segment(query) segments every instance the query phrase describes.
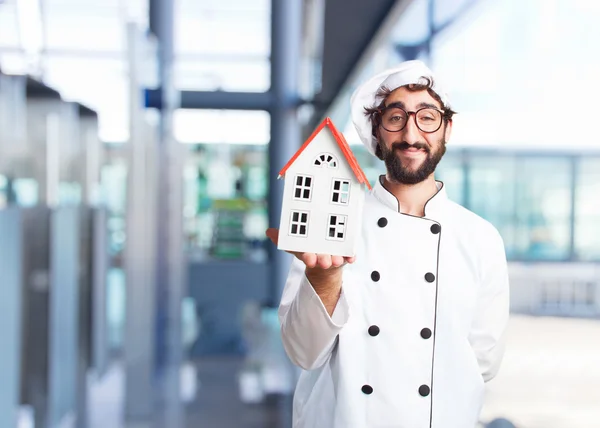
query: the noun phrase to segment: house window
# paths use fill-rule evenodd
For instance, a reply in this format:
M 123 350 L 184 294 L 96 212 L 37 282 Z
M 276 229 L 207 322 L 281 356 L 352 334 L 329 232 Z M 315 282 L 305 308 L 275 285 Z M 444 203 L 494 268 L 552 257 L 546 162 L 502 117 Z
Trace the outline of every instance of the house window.
M 301 211 L 292 211 L 291 215 L 290 228 L 290 235 L 295 236 L 299 236 L 306 237 L 307 235 L 308 221 L 309 213 Z
M 310 201 L 311 199 L 312 181 L 312 177 L 308 176 L 301 175 L 297 175 L 296 178 L 294 190 L 294 199 L 299 200 L 303 200 Z
M 328 228 L 327 239 L 341 241 L 345 240 L 345 236 L 346 224 L 347 216 L 334 214 L 329 215 Z
M 333 179 L 333 184 L 331 196 L 331 202 L 336 204 L 340 204 L 347 205 L 349 202 L 350 180 Z
M 314 163 L 315 166 L 319 166 L 333 168 L 337 168 L 337 159 L 332 154 L 328 153 L 322 153 L 315 158 Z

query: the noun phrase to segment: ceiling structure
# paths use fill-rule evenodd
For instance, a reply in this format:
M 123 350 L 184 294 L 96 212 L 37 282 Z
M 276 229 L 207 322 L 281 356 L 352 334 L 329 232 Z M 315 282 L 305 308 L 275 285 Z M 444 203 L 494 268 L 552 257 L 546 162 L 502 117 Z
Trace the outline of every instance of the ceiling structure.
M 379 0 L 375 1 L 353 0 L 328 0 L 325 5 L 323 44 L 322 75 L 321 91 L 315 96 L 314 103 L 315 110 L 312 122 L 317 123 L 326 112 L 349 79 L 364 55 L 382 28 L 387 19 L 396 19 L 398 14 L 394 9 L 398 10 L 400 5 L 401 10 L 410 4 L 412 0 Z
M 80 102 L 99 112 L 101 139 L 112 142 L 126 141 L 128 137 L 128 105 L 126 23 L 132 21 L 144 28 L 148 27 L 149 0 L 4 0 L 0 5 L 0 67 L 7 73 L 29 73 L 40 78 L 48 85 L 58 90 L 65 99 Z M 214 91 L 241 92 L 261 94 L 270 89 L 270 36 L 271 0 L 175 0 L 175 52 L 174 75 L 177 89 L 188 91 Z M 317 84 L 307 100 L 313 107 L 312 119 L 307 125 L 318 123 L 328 111 L 340 93 L 366 64 L 378 44 L 390 44 L 390 39 L 402 40 L 418 34 L 419 41 L 426 35 L 427 23 L 426 9 L 432 0 L 305 0 L 305 15 L 304 44 L 312 44 L 313 58 L 320 68 Z M 405 32 L 398 32 L 397 23 L 403 16 L 419 14 L 411 25 L 404 24 Z M 436 9 L 463 3 L 470 0 L 453 0 Z M 188 116 L 203 113 L 187 111 Z

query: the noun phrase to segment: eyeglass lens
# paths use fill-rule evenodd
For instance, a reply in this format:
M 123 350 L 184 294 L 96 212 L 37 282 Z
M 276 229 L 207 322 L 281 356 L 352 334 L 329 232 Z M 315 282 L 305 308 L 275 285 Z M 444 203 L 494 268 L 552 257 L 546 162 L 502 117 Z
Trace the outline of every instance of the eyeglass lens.
M 441 126 L 442 114 L 437 110 L 430 108 L 424 108 L 418 110 L 415 114 L 415 118 L 417 126 L 422 132 L 435 132 Z M 400 131 L 405 127 L 409 118 L 409 114 L 404 110 L 400 108 L 392 108 L 384 111 L 382 117 L 382 124 L 385 129 L 392 132 Z

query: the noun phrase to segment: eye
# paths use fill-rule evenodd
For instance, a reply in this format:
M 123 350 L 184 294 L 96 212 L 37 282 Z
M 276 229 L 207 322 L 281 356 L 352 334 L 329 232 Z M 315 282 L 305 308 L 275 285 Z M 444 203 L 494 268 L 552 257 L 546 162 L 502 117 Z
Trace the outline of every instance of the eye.
M 419 122 L 425 123 L 436 122 L 439 120 L 441 115 L 436 110 L 428 109 L 423 109 L 417 115 Z

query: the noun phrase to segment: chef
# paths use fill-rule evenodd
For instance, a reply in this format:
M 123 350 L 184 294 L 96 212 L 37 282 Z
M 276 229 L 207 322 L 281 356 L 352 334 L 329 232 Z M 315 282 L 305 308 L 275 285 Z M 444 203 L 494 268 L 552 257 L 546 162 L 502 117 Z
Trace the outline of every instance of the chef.
M 370 152 L 385 163 L 386 171 L 366 196 L 357 254 L 347 258 L 322 254 L 296 253 L 280 303 L 279 314 L 283 343 L 290 360 L 303 369 L 296 388 L 293 407 L 293 428 L 472 428 L 477 425 L 484 395 L 484 384 L 497 374 L 503 352 L 503 338 L 509 314 L 509 289 L 503 241 L 495 228 L 485 220 L 447 198 L 445 185 L 434 178 L 435 168 L 443 156 L 452 130 L 452 112 L 447 96 L 429 68 L 421 61 L 409 61 L 373 77 L 358 88 L 351 98 L 352 119 L 362 141 Z M 276 244 L 279 231 L 270 228 L 266 234 Z

